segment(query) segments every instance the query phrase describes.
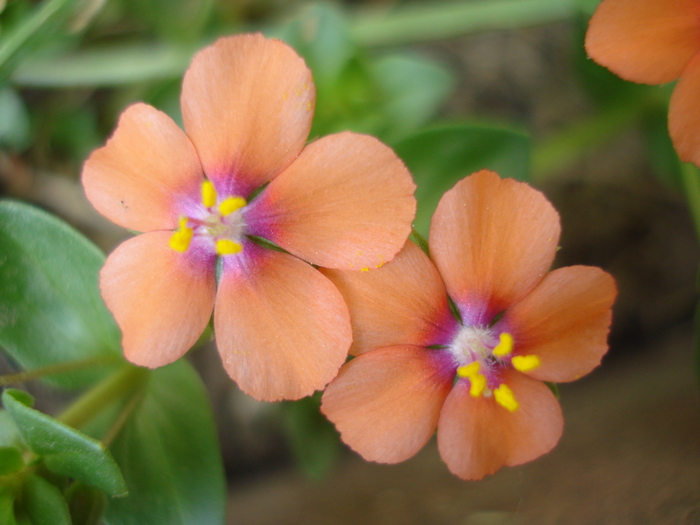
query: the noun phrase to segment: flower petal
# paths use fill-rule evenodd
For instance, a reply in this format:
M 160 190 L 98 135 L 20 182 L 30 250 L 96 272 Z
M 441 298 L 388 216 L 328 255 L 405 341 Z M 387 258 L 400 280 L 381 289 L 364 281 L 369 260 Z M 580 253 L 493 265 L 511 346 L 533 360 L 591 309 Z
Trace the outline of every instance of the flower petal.
M 201 167 L 194 147 L 182 130 L 165 114 L 148 105 L 139 103 L 131 106 L 124 111 L 114 133 L 105 146 L 94 151 L 83 166 L 82 181 L 88 198 L 95 208 L 116 224 L 137 231 L 147 231 L 176 228 L 180 212 L 191 200 L 199 198 L 199 188 L 203 179 Z
M 483 170 L 459 182 L 443 196 L 432 219 L 430 234 L 430 253 L 446 284 L 449 295 L 456 301 L 468 326 L 488 325 L 496 315 L 525 296 L 542 278 L 552 263 L 560 233 L 559 215 L 542 194 L 526 184 L 510 179 L 500 179 L 495 173 Z
M 349 308 L 353 331 L 353 343 L 350 353 L 356 355 L 381 347 L 403 344 L 422 346 L 449 344 L 458 328 L 458 323 L 451 314 L 444 284 L 437 270 L 428 257 L 412 241 L 408 241 L 400 253 L 390 262 L 378 269 L 362 272 L 347 270 L 321 270 L 339 289 Z
M 408 171 L 392 150 L 373 137 L 346 132 L 325 137 L 307 146 L 295 162 L 268 186 L 258 199 L 251 204 L 250 218 L 253 232 L 272 241 L 305 260 L 323 267 L 358 270 L 365 267 L 375 267 L 391 260 L 403 246 L 411 230 L 411 223 L 415 215 L 416 203 L 414 196 L 415 186 Z
M 194 243 L 185 254 L 169 248 L 170 232 L 152 232 L 140 235 L 124 242 L 109 256 L 100 274 L 100 286 L 104 300 L 123 332 L 123 347 L 126 358 L 135 364 L 153 368 L 165 365 L 179 359 L 194 344 L 207 326 L 214 306 L 215 286 L 214 258 L 198 249 Z
M 367 460 L 385 463 L 395 463 L 408 459 L 422 448 L 435 431 L 441 407 L 451 388 L 454 372 L 440 357 L 441 352 L 413 346 L 394 346 L 379 349 L 363 354 L 343 366 L 338 376 L 326 389 L 322 398 L 321 411 L 336 425 L 344 442 Z
M 674 89 L 670 102 L 669 113 L 669 131 L 678 154 L 683 161 L 690 162 L 700 166 L 700 128 L 697 124 L 700 120 L 700 103 L 697 98 L 700 91 L 700 52 L 690 62 Z
M 659 84 L 672 81 L 680 75 L 691 58 L 700 48 L 700 4 L 695 0 L 604 0 L 597 8 L 591 20 L 586 37 L 585 46 L 588 54 L 592 59 L 608 68 L 624 79 L 640 83 Z
M 218 347 L 226 370 L 244 392 L 259 400 L 272 401 L 301 398 L 323 388 L 334 377 L 345 360 L 351 341 L 351 332 L 348 312 L 341 295 L 331 282 L 312 266 L 288 254 L 249 245 L 245 257 L 228 257 L 221 277 L 215 310 L 215 326 Z
M 466 480 L 477 480 L 495 472 L 503 466 L 515 466 L 535 459 L 551 450 L 557 443 L 563 431 L 563 417 L 557 400 L 546 385 L 514 371 L 509 371 L 503 374 L 504 381 L 510 388 L 520 406 L 512 413 L 496 403 L 493 397 L 474 397 L 469 394 L 468 380 L 461 380 L 456 383 L 446 400 L 441 412 L 438 425 L 438 448 L 443 459 L 452 473 Z
M 540 366 L 526 373 L 536 379 L 558 382 L 572 381 L 588 373 L 599 364 L 608 347 L 607 338 L 612 317 L 611 309 L 616 296 L 616 288 L 614 280 L 609 274 L 598 268 L 581 266 L 559 268 L 548 274 L 536 288 L 521 301 L 507 310 L 499 324 L 503 324 L 514 337 L 516 355 L 536 355 L 540 360 Z
M 310 72 L 301 58 L 287 45 L 280 41 L 267 39 L 258 33 L 223 38 L 196 54 L 184 77 L 181 100 L 185 128 L 196 147 L 207 177 L 213 180 L 219 191 L 227 195 L 240 195 L 247 198 L 250 191 L 269 181 L 289 165 L 303 148 L 310 130 L 315 100 L 315 90 Z

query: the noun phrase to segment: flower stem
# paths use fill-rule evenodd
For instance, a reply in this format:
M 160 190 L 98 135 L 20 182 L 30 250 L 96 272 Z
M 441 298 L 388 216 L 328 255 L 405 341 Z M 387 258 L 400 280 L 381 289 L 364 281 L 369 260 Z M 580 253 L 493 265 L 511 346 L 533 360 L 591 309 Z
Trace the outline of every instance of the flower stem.
M 0 376 L 0 387 L 4 387 L 10 385 L 40 378 L 52 375 L 57 375 L 71 372 L 79 370 L 103 365 L 118 364 L 123 362 L 123 357 L 115 355 L 104 355 L 106 356 L 93 357 L 81 360 L 72 361 L 54 364 L 32 370 L 20 372 L 8 375 Z
M 457 1 L 432 2 L 408 5 L 390 10 L 373 10 L 357 17 L 351 27 L 351 35 L 356 42 L 364 46 L 396 45 L 441 39 L 479 31 L 516 28 L 566 19 L 574 15 L 578 8 L 576 0 L 463 0 Z
M 116 400 L 124 398 L 128 394 L 137 390 L 144 385 L 149 376 L 149 370 L 127 364 L 79 398 L 58 417 L 60 421 L 74 428 L 80 428 L 108 405 Z

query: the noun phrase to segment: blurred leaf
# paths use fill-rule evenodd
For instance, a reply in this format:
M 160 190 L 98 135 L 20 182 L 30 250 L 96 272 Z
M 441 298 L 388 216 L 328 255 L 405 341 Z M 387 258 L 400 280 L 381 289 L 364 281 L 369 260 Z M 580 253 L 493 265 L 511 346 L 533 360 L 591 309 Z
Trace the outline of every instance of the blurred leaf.
M 333 425 L 320 413 L 320 392 L 316 395 L 292 402 L 283 403 L 284 417 L 284 429 L 290 441 L 296 462 L 306 475 L 315 479 L 321 478 L 331 469 L 341 449 L 339 436 Z
M 0 410 L 0 446 L 4 446 L 19 447 L 24 446 L 18 429 L 9 413 L 5 410 Z
M 452 90 L 454 83 L 453 77 L 446 68 L 432 60 L 415 55 L 404 54 L 402 55 L 390 55 L 379 59 L 371 64 L 371 70 L 377 83 L 383 91 L 386 101 L 384 105 L 387 119 L 391 128 L 390 137 L 404 136 L 429 120 L 438 110 Z
M 204 26 L 209 19 L 216 2 L 215 0 L 122 0 L 123 8 L 128 14 L 131 23 L 136 23 L 140 26 L 147 25 L 140 30 L 147 33 L 155 33 L 160 41 L 164 39 L 177 42 L 195 41 L 200 38 Z
M 560 391 L 557 383 L 545 381 L 546 386 L 547 386 L 557 399 L 560 399 Z
M 14 505 L 15 495 L 5 490 L 5 487 L 0 486 L 0 523 L 4 525 L 17 525 L 14 512 Z
M 356 49 L 349 39 L 347 19 L 343 11 L 336 4 L 319 2 L 306 6 L 294 21 L 273 34 L 287 42 L 302 56 L 313 73 L 313 78 L 318 90 L 324 94 L 337 83 L 340 73 L 356 53 Z
M 437 111 L 450 93 L 454 85 L 454 79 L 448 69 L 432 60 L 415 55 L 405 54 L 397 54 L 380 58 L 370 65 L 375 80 L 384 92 L 386 118 L 391 128 L 390 138 L 403 137 L 428 121 Z
M 6 476 L 20 471 L 24 468 L 25 464 L 22 457 L 22 453 L 18 448 L 10 446 L 0 446 L 0 476 Z
M 416 194 L 418 206 L 414 227 L 422 235 L 427 236 L 431 217 L 442 195 L 461 179 L 481 169 L 489 169 L 497 172 L 500 176 L 524 180 L 528 180 L 530 153 L 528 136 L 517 131 L 493 126 L 473 124 L 458 124 L 419 131 L 396 144 L 394 148 L 399 157 L 405 162 L 418 187 Z
M 23 494 L 21 499 L 22 507 L 31 519 L 32 525 L 71 525 L 71 520 L 67 504 L 60 491 L 57 487 L 39 475 L 34 474 L 26 480 L 23 489 Z
M 24 441 L 36 455 L 41 456 L 47 468 L 53 472 L 71 477 L 97 487 L 112 495 L 122 495 L 128 490 L 117 465 L 109 453 L 100 442 L 76 430 L 49 416 L 27 406 L 17 399 L 16 390 L 8 389 L 2 393 L 3 404 L 12 417 L 20 432 Z
M 8 87 L 0 88 L 0 147 L 8 147 L 22 153 L 29 145 L 30 137 L 30 121 L 28 112 L 24 102 L 15 90 Z
M 101 299 L 98 286 L 98 272 L 104 261 L 104 255 L 82 235 L 54 216 L 26 204 L 10 201 L 0 201 L 0 343 L 11 357 L 26 369 L 38 368 L 63 362 L 120 353 L 120 335 L 117 327 Z M 94 368 L 53 377 L 49 381 L 58 386 L 72 388 L 90 384 L 103 375 L 104 370 Z
M 225 486 L 219 448 L 213 416 L 204 388 L 198 376 L 187 362 L 179 361 L 174 364 L 152 371 L 146 395 L 110 448 L 123 473 L 130 491 L 128 497 L 110 500 L 105 519 L 107 525 L 179 525 L 224 523 Z
M 357 17 L 351 27 L 351 33 L 354 39 L 363 46 L 393 45 L 435 40 L 487 30 L 517 28 L 569 18 L 577 12 L 577 0 L 453 0 L 438 2 L 409 2 L 390 10 L 382 7 L 373 11 L 367 10 Z
M 12 65 L 49 41 L 60 31 L 67 32 L 67 23 L 75 12 L 76 6 L 80 4 L 82 0 L 46 0 L 36 8 L 8 31 L 0 35 L 0 77 L 6 76 Z
M 187 67 L 197 47 L 133 44 L 99 49 L 90 49 L 63 56 L 43 56 L 25 62 L 14 71 L 11 80 L 15 85 L 31 87 L 107 87 L 138 83 L 153 80 L 169 79 L 181 76 Z

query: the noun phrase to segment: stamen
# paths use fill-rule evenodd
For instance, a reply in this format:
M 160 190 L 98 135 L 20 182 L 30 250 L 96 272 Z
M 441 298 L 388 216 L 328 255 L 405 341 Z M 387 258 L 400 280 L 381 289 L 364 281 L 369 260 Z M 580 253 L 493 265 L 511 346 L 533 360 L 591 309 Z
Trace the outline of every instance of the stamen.
M 479 373 L 480 368 L 480 364 L 477 360 L 468 365 L 460 366 L 457 370 L 457 374 L 461 377 L 470 378 Z
M 501 384 L 493 392 L 496 402 L 511 412 L 513 412 L 518 409 L 519 405 L 515 398 L 511 389 L 505 384 Z
M 185 216 L 179 219 L 179 229 L 174 232 L 170 239 L 169 244 L 171 248 L 177 251 L 184 252 L 188 249 L 193 235 L 193 229 L 187 226 L 188 220 Z
M 469 392 L 471 396 L 475 397 L 479 397 L 483 393 L 486 386 L 486 376 L 477 373 L 469 377 L 471 383 Z
M 534 369 L 540 366 L 541 363 L 539 357 L 535 355 L 525 355 L 523 356 L 514 356 L 511 361 L 514 368 L 519 371 L 526 372 Z
M 217 199 L 217 195 L 216 190 L 213 184 L 210 180 L 206 180 L 201 184 L 202 201 L 205 207 L 210 208 L 215 206 Z
M 246 206 L 247 203 L 245 199 L 241 197 L 229 197 L 222 202 L 219 206 L 219 210 L 224 217 Z
M 242 244 L 228 239 L 221 239 L 216 242 L 216 250 L 217 254 L 222 255 L 226 255 L 235 254 L 241 252 L 243 248 Z
M 493 355 L 499 357 L 505 356 L 511 353 L 513 348 L 513 338 L 511 334 L 504 332 L 499 335 L 499 342 L 494 348 L 492 352 Z

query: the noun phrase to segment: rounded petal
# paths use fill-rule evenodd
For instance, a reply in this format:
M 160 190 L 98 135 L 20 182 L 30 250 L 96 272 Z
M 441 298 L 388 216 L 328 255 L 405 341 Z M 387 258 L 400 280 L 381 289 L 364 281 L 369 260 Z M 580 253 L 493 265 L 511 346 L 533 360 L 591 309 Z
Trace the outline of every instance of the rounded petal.
M 597 366 L 608 349 L 607 338 L 612 318 L 612 308 L 617 292 L 614 278 L 599 268 L 580 266 L 555 269 L 524 299 L 507 310 L 500 322 L 513 336 L 515 341 L 514 352 L 520 355 L 536 355 L 540 360 L 540 366 L 526 373 L 536 379 L 558 382 L 572 381 L 588 373 Z
M 166 365 L 180 358 L 197 340 L 207 326 L 214 306 L 215 288 L 215 262 L 213 256 L 205 254 L 194 245 L 184 254 L 169 248 L 170 232 L 152 232 L 140 235 L 124 242 L 109 256 L 100 274 L 100 287 L 107 306 L 114 316 L 123 333 L 123 347 L 126 358 L 135 364 L 152 368 Z
M 415 186 L 408 170 L 392 150 L 373 137 L 346 132 L 323 138 L 307 146 L 291 166 L 270 184 L 257 200 L 252 203 L 249 215 L 253 232 L 276 243 L 292 253 L 312 263 L 323 267 L 356 270 L 367 267 L 376 267 L 392 259 L 403 246 L 411 230 L 411 223 L 415 215 L 416 203 L 414 196 Z
M 477 480 L 495 472 L 504 466 L 515 466 L 531 461 L 548 452 L 556 445 L 563 431 L 563 417 L 557 400 L 546 385 L 514 371 L 508 371 L 503 377 L 505 383 L 510 387 L 520 407 L 511 412 L 497 404 L 493 397 L 472 397 L 469 393 L 468 381 L 461 380 L 456 383 L 446 400 L 441 412 L 438 425 L 438 448 L 443 459 L 452 473 L 466 480 Z
M 404 344 L 426 346 L 449 343 L 458 329 L 458 323 L 451 314 L 444 284 L 437 270 L 424 252 L 409 240 L 400 253 L 390 262 L 380 268 L 365 272 L 348 270 L 321 270 L 339 289 L 349 308 L 353 331 L 353 342 L 350 353 L 356 355 L 382 347 Z
M 364 354 L 344 365 L 336 379 L 327 387 L 322 398 L 321 410 L 336 426 L 344 442 L 367 460 L 385 463 L 396 463 L 410 458 L 422 448 L 435 431 L 441 407 L 451 388 L 454 370 L 446 366 L 440 351 L 411 346 L 395 346 L 375 350 Z
M 669 82 L 678 78 L 691 58 L 700 48 L 700 4 L 695 0 L 604 0 L 597 8 L 590 22 L 585 42 L 587 53 L 592 59 L 608 68 L 624 79 L 640 83 L 657 84 Z
M 349 314 L 341 295 L 331 282 L 312 266 L 288 254 L 249 245 L 245 257 L 232 257 L 227 260 L 221 276 L 215 309 L 215 328 L 218 347 L 226 370 L 244 392 L 259 400 L 270 401 L 301 398 L 321 389 L 334 378 L 346 358 L 351 339 Z
M 315 90 L 310 72 L 303 60 L 287 45 L 281 41 L 268 39 L 259 34 L 248 34 L 223 38 L 196 54 L 184 77 L 181 100 L 185 128 L 196 147 L 206 174 L 215 184 L 220 192 L 247 197 L 250 192 L 273 178 L 292 162 L 304 146 L 311 126 L 315 101 Z
M 97 210 L 119 226 L 138 231 L 147 231 L 176 228 L 180 212 L 191 200 L 199 197 L 199 188 L 203 179 L 201 167 L 194 147 L 182 130 L 165 114 L 148 105 L 139 103 L 131 106 L 124 111 L 114 133 L 105 146 L 94 151 L 83 165 L 82 182 L 89 200 Z
M 700 119 L 700 102 L 697 97 L 700 90 L 700 53 L 697 54 L 689 64 L 675 87 L 671 98 L 669 110 L 669 131 L 678 154 L 683 161 L 690 162 L 700 166 L 700 127 L 698 123 Z
M 557 212 L 542 194 L 526 184 L 510 179 L 500 179 L 496 173 L 483 170 L 460 181 L 442 197 L 433 216 L 430 231 L 430 253 L 446 284 L 448 293 L 459 306 L 466 325 L 488 325 L 496 315 L 525 296 L 543 277 L 553 262 L 560 233 L 560 224 Z

